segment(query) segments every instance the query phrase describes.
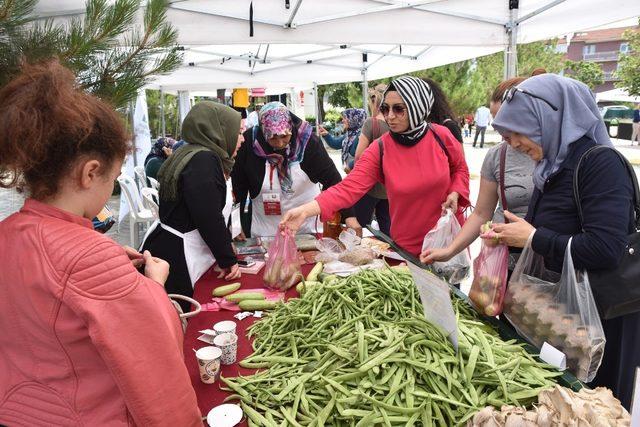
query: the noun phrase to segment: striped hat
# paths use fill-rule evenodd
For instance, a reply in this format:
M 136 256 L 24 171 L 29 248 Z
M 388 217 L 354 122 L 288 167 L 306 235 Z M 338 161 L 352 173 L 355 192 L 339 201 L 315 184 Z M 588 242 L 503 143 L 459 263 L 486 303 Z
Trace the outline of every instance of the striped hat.
M 431 88 L 428 83 L 419 78 L 408 76 L 403 76 L 392 81 L 385 92 L 385 96 L 390 91 L 397 91 L 399 95 L 407 106 L 407 110 L 409 121 L 409 129 L 402 133 L 407 135 L 418 134 L 422 134 L 426 126 L 426 120 L 430 113 L 434 102 L 434 96 Z

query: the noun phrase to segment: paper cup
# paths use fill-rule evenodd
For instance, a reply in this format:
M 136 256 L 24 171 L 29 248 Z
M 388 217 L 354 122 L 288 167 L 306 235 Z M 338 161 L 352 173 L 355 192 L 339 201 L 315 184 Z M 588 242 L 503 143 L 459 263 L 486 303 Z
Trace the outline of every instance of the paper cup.
M 226 333 L 218 335 L 214 338 L 214 345 L 220 349 L 222 353 L 221 360 L 222 365 L 230 365 L 236 362 L 237 352 L 237 344 L 238 338 L 236 334 L 230 333 Z
M 215 383 L 220 372 L 220 366 L 222 351 L 220 348 L 212 346 L 208 346 L 197 350 L 195 354 L 198 362 L 200 377 L 201 381 L 206 384 L 210 384 Z
M 218 335 L 228 333 L 236 334 L 236 323 L 233 321 L 228 320 L 226 321 L 222 321 L 217 323 L 213 325 L 213 329 L 217 336 Z

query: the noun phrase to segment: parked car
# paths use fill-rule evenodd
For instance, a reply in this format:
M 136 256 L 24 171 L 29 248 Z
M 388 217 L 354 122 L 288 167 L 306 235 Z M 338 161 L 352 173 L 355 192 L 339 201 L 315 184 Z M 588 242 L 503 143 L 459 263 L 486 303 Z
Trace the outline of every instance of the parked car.
M 615 118 L 620 119 L 633 119 L 633 110 L 627 106 L 621 105 L 611 105 L 599 108 L 604 121 L 608 121 Z

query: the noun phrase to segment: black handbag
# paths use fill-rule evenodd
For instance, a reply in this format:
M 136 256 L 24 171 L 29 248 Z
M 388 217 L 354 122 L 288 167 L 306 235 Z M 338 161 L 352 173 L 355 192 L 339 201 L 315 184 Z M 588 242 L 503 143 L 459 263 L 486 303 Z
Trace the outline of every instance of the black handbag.
M 638 182 L 633 168 L 626 158 L 618 151 L 606 146 L 595 146 L 586 151 L 580 159 L 574 173 L 573 182 L 574 195 L 581 227 L 584 233 L 583 218 L 578 186 L 578 179 L 580 167 L 584 159 L 592 153 L 600 149 L 612 149 L 623 162 L 631 179 L 634 191 L 633 205 L 635 217 L 634 219 L 635 231 L 629 235 L 629 242 L 626 247 L 618 267 L 612 270 L 592 270 L 588 272 L 589 281 L 600 315 L 601 319 L 611 319 L 640 311 L 640 192 Z

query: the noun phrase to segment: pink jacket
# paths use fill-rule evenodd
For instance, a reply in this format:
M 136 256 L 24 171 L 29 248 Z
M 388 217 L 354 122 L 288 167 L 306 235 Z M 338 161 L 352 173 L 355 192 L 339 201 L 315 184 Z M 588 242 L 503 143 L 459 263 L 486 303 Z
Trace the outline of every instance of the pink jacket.
M 189 426 L 202 425 L 201 416 L 182 354 L 183 337 L 178 317 L 162 286 L 137 272 L 121 247 L 108 238 L 93 231 L 90 221 L 29 198 L 21 210 L 0 223 L 0 424 L 14 426 L 86 425 L 91 426 Z

